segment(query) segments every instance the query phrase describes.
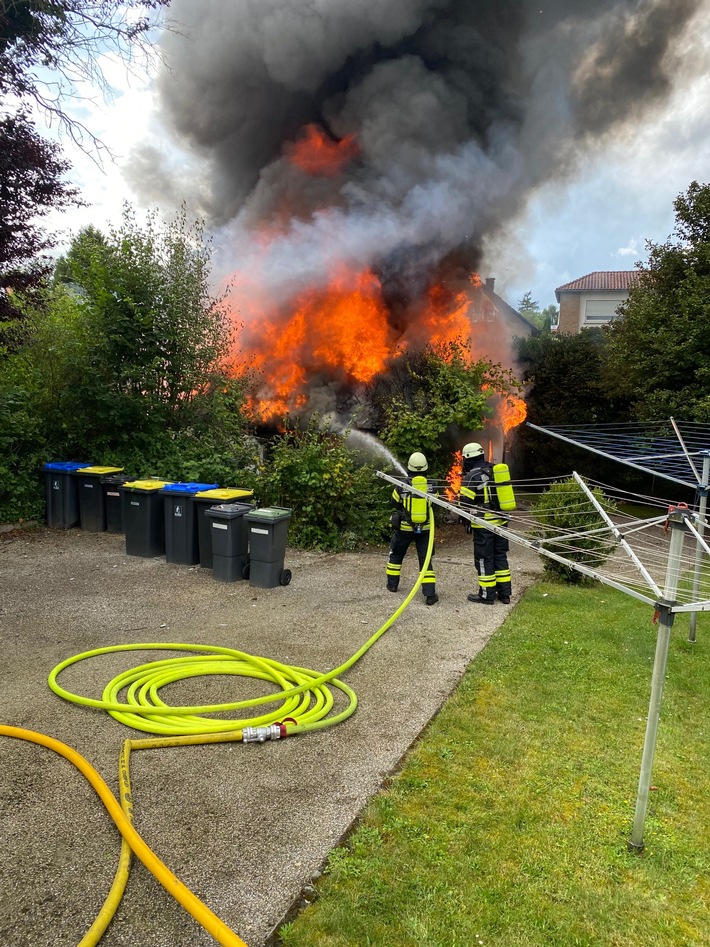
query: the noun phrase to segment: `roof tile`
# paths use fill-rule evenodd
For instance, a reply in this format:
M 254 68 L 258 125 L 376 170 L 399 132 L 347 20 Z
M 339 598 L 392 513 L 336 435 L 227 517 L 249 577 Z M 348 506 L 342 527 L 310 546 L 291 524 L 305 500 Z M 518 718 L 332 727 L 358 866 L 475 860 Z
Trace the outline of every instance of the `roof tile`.
M 595 271 L 556 288 L 556 294 L 563 292 L 604 291 L 627 290 L 638 282 L 640 275 L 639 270 L 629 271 Z

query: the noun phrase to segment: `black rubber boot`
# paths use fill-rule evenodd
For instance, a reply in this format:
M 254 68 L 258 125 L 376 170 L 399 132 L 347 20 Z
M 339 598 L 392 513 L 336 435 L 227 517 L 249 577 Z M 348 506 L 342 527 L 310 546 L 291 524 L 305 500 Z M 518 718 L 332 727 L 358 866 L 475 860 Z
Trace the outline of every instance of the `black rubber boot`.
M 468 601 L 473 602 L 477 604 L 488 605 L 493 605 L 496 600 L 485 598 L 476 593 L 472 593 L 468 595 Z
M 425 601 L 425 605 L 430 606 L 436 604 L 439 600 L 438 594 L 434 593 L 435 594 L 426 596 Z

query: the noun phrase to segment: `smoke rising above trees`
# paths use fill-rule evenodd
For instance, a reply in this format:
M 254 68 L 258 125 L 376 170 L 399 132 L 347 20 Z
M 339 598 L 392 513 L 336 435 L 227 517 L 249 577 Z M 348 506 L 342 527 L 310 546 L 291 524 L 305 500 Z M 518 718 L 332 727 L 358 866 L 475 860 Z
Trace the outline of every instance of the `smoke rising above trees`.
M 201 171 L 193 177 L 193 200 L 223 232 L 226 255 L 249 267 L 255 225 L 279 221 L 279 235 L 270 242 L 268 268 L 285 293 L 318 279 L 336 257 L 356 267 L 372 264 L 416 293 L 421 275 L 453 254 L 464 268 L 477 268 L 500 232 L 519 214 L 537 187 L 573 171 L 578 154 L 596 150 L 665 100 L 682 52 L 681 38 L 702 0 L 555 0 L 551 3 L 522 0 L 414 0 L 305 3 L 300 0 L 237 0 L 228 4 L 199 0 L 174 0 L 169 11 L 175 28 L 163 41 L 169 67 L 158 82 L 166 133 Z M 359 151 L 339 173 L 327 177 L 306 174 L 289 159 L 289 146 L 312 124 L 335 142 L 354 135 Z M 144 199 L 168 201 L 175 187 L 169 161 L 153 149 L 136 156 L 136 186 Z

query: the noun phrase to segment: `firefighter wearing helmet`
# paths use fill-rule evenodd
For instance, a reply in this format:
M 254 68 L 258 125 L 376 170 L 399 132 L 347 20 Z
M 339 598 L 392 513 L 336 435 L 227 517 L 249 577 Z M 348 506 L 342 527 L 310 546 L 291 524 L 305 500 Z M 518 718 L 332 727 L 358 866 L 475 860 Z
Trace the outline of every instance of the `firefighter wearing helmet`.
M 424 565 L 429 541 L 431 503 L 427 499 L 396 486 L 391 497 L 391 503 L 396 508 L 390 519 L 393 529 L 386 571 L 388 591 L 398 592 L 403 560 L 411 543 L 414 542 L 418 557 L 420 572 Z M 423 453 L 415 452 L 410 455 L 407 466 L 409 475 L 404 483 L 409 484 L 423 492 L 431 492 L 428 481 L 425 475 L 428 469 L 428 463 Z M 433 549 L 432 556 L 423 578 L 421 587 L 427 605 L 435 605 L 439 600 L 436 591 L 436 579 L 433 567 Z
M 495 533 L 475 521 L 472 526 L 475 565 L 478 576 L 478 590 L 468 595 L 468 601 L 491 606 L 496 600 L 509 605 L 512 591 L 510 569 L 508 561 L 509 542 L 506 538 Z M 478 442 L 466 443 L 462 450 L 463 470 L 460 491 L 460 506 L 470 510 L 495 526 L 505 526 L 508 521 L 501 509 L 500 488 L 496 484 L 498 468 L 508 468 L 503 465 L 494 465 L 486 460 L 483 448 Z M 504 501 L 504 507 L 512 509 L 515 505 L 512 490 L 508 479 L 506 488 L 510 493 L 511 501 Z

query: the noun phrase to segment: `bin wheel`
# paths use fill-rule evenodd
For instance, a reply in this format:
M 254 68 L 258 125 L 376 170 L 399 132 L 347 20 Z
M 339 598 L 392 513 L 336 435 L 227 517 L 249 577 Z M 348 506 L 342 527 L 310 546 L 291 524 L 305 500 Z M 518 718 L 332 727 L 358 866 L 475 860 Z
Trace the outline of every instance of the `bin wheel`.
M 283 569 L 280 574 L 279 581 L 281 586 L 286 586 L 290 583 L 292 576 L 291 570 L 287 569 Z
M 247 563 L 243 566 L 242 571 L 242 577 L 244 580 L 248 580 L 250 575 L 250 565 L 251 564 Z

